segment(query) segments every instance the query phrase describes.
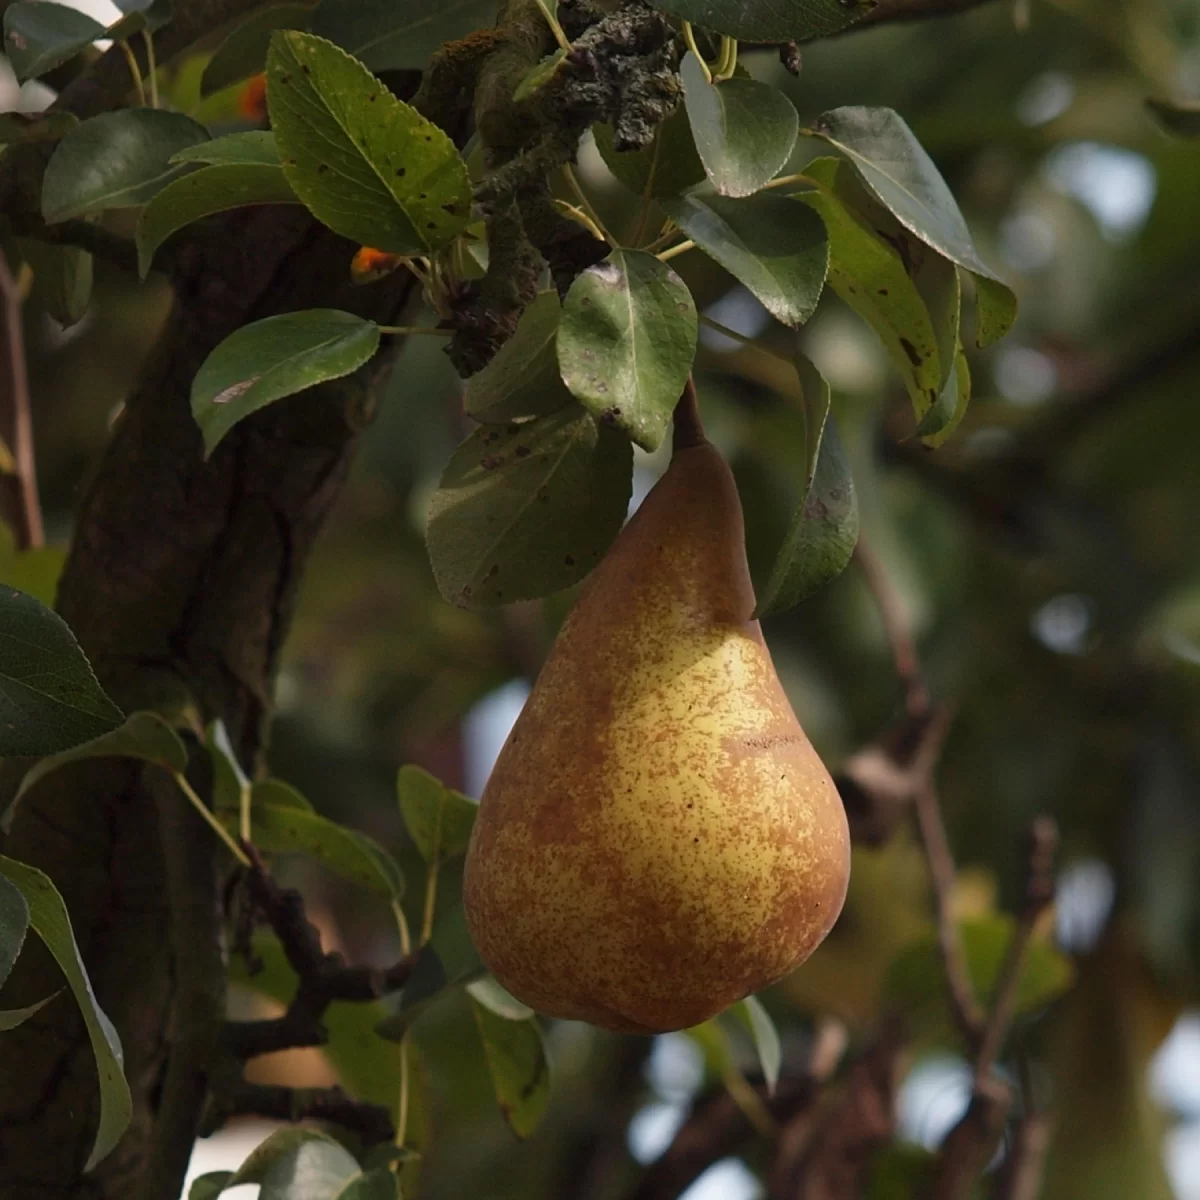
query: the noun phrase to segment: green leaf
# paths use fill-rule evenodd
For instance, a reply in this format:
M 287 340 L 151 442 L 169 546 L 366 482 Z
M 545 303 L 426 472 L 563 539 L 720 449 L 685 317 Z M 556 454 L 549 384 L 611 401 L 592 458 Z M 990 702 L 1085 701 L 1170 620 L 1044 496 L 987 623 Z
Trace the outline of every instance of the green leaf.
M 307 812 L 315 812 L 314 807 L 306 797 L 291 785 L 280 779 L 269 778 L 264 780 L 255 781 L 251 786 L 252 804 L 267 804 L 285 808 L 295 808 Z
M 278 1162 L 305 1145 L 312 1143 L 344 1149 L 331 1137 L 315 1129 L 292 1126 L 286 1126 L 275 1131 L 256 1147 L 224 1186 L 229 1188 L 245 1184 L 261 1184 L 265 1181 L 268 1171 Z
M 688 1028 L 684 1032 L 702 1050 L 707 1070 L 716 1076 L 724 1080 L 740 1073 L 727 1030 L 721 1024 L 718 1018 L 713 1018 L 699 1025 Z
M 49 224 L 108 209 L 144 204 L 186 168 L 171 164 L 171 157 L 181 149 L 210 140 L 205 127 L 179 113 L 149 108 L 130 108 L 101 114 L 77 125 L 60 142 L 47 165 L 43 181 L 42 213 Z
M 1150 97 L 1145 100 L 1146 107 L 1166 130 L 1181 137 L 1192 138 L 1200 138 L 1200 105 L 1179 103 L 1159 98 Z
M 193 162 L 222 166 L 243 165 L 279 166 L 280 160 L 273 132 L 264 130 L 251 130 L 227 135 L 184 148 L 173 155 L 171 162 L 175 164 Z
M 684 86 L 685 105 L 697 151 L 712 185 L 722 196 L 743 197 L 758 191 L 778 173 L 790 157 L 797 140 L 799 124 L 795 108 L 784 94 L 770 85 L 740 75 L 714 84 L 708 81 L 699 60 L 689 51 L 681 63 L 680 76 Z
M 517 1021 L 529 1019 L 534 1016 L 534 1010 L 514 997 L 489 975 L 467 984 L 465 989 L 472 998 L 495 1014 L 507 1020 Z
M 402 1200 L 399 1176 L 387 1167 L 381 1167 L 364 1173 L 348 1181 L 340 1191 L 336 1193 L 336 1200 Z
M 615 430 L 601 426 L 575 404 L 528 423 L 477 428 L 453 453 L 430 504 L 426 543 L 439 589 L 446 600 L 464 607 L 488 607 L 545 596 L 576 583 L 595 565 L 623 524 L 631 491 L 632 448 Z
M 65 557 L 65 549 L 61 546 L 50 546 L 20 551 L 16 550 L 13 535 L 6 525 L 0 522 L 0 584 L 6 584 L 32 596 L 48 606 L 53 604 Z
M 5 877 L 0 876 L 0 987 L 4 984 L 21 949 L 29 926 L 29 909 L 22 892 Z
M 620 151 L 615 148 L 612 126 L 601 123 L 593 126 L 593 133 L 598 151 L 614 176 L 626 187 L 638 195 L 660 197 L 677 195 L 705 179 L 705 170 L 697 152 L 686 110 L 681 105 L 659 124 L 651 144 L 636 150 Z
M 251 790 L 251 782 L 239 763 L 224 723 L 218 719 L 207 725 L 205 743 L 213 774 L 211 798 L 211 807 L 216 811 L 239 812 L 243 796 Z
M 344 48 L 373 71 L 424 69 L 434 51 L 447 42 L 459 40 L 475 30 L 492 25 L 496 15 L 495 0 L 407 0 L 400 7 L 392 0 L 321 0 L 313 18 L 312 31 Z
M 78 124 L 78 120 L 72 113 L 56 111 L 45 111 L 38 113 L 8 112 L 0 114 L 0 145 L 20 144 L 44 141 L 57 141 Z
M 428 863 L 441 863 L 465 853 L 479 806 L 463 794 L 447 787 L 429 772 L 411 764 L 400 768 L 397 778 L 398 804 L 406 827 L 422 857 Z
M 84 1169 L 89 1171 L 114 1148 L 128 1125 L 132 1114 L 132 1100 L 123 1072 L 122 1050 L 117 1032 L 97 1002 L 77 947 L 65 904 L 50 878 L 35 868 L 0 854 L 0 872 L 22 891 L 29 907 L 31 925 L 45 943 L 61 969 L 81 1009 L 96 1060 L 100 1094 L 100 1117 L 92 1149 Z
M 568 51 L 564 48 L 560 48 L 543 58 L 524 75 L 513 92 L 512 98 L 513 104 L 522 104 L 549 86 L 564 70 L 571 71 L 570 64 L 565 65 Z
M 731 1011 L 733 1015 L 751 1035 L 761 1064 L 768 1091 L 773 1094 L 779 1077 L 782 1059 L 782 1051 L 778 1032 L 772 1019 L 756 996 L 751 995 L 739 1002 Z
M 908 944 L 889 965 L 884 984 L 885 1002 L 900 1010 L 916 1035 L 941 1041 L 957 1037 L 950 1014 L 950 1001 L 936 935 L 931 933 Z M 994 913 L 960 922 L 959 929 L 967 971 L 979 1002 L 986 1007 L 990 1003 L 1017 923 L 1010 914 Z M 1017 992 L 1015 1014 L 1022 1017 L 1040 1009 L 1065 992 L 1075 976 L 1070 960 L 1049 942 L 1034 940 L 1028 945 Z
M 982 348 L 1007 333 L 1016 317 L 1016 296 L 980 259 L 964 219 L 943 177 L 901 117 L 890 108 L 844 107 L 825 112 L 816 122 L 812 131 L 847 156 L 868 188 L 905 228 L 944 257 L 964 268 L 976 277 L 980 309 L 976 341 Z
M 93 259 L 91 254 L 76 247 L 49 243 L 30 238 L 17 238 L 17 245 L 21 255 L 33 273 L 32 296 L 54 320 L 65 327 L 72 327 L 85 316 L 91 298 L 93 282 Z
M 481 422 L 501 424 L 524 418 L 544 416 L 572 402 L 572 397 L 561 377 L 556 350 L 556 336 L 560 319 L 560 303 L 556 291 L 547 291 L 538 294 L 523 312 L 514 333 L 485 367 L 467 380 L 464 396 L 464 406 L 466 413 Z
M 925 415 L 919 423 L 915 432 L 930 448 L 940 446 L 950 437 L 962 420 L 969 404 L 971 389 L 969 365 L 964 354 L 959 350 L 953 362 L 950 376 L 937 402 Z
M 705 189 L 697 189 L 675 200 L 662 199 L 663 209 L 700 248 L 748 288 L 778 321 L 793 326 L 805 323 L 816 309 L 829 267 L 829 243 L 824 224 L 817 215 L 798 207 L 793 199 L 767 192 L 743 199 L 728 199 Z
M 4 48 L 18 80 L 22 81 L 42 75 L 72 58 L 97 39 L 105 35 L 105 27 L 77 9 L 61 4 L 32 0 L 8 5 L 4 13 Z
M 260 204 L 297 203 L 298 199 L 287 179 L 281 166 L 245 163 L 203 167 L 171 183 L 155 196 L 141 213 L 135 233 L 140 273 L 143 279 L 149 271 L 155 254 L 163 242 L 180 228 L 204 217 L 234 208 Z
M 857 21 L 876 6 L 877 0 L 650 0 L 653 7 L 719 33 L 749 41 L 777 42 L 814 40 L 838 32 Z
M 225 38 L 205 67 L 200 82 L 200 95 L 204 97 L 240 82 L 264 70 L 271 34 L 278 29 L 306 30 L 310 25 L 315 5 L 314 0 L 307 2 L 291 2 L 271 4 L 252 13 Z
M 16 1028 L 22 1024 L 52 1001 L 58 993 L 55 993 L 32 1005 L 16 1009 L 6 1010 L 0 1009 L 0 1032 L 9 1031 Z
M 43 777 L 67 763 L 105 757 L 128 757 L 155 764 L 170 772 L 181 773 L 187 769 L 188 759 L 186 748 L 176 731 L 158 714 L 150 711 L 140 711 L 132 714 L 117 728 L 82 744 L 44 758 L 27 772 L 16 795 L 17 800 Z
M 395 254 L 426 254 L 447 245 L 469 223 L 471 208 L 471 191 L 466 166 L 447 133 L 395 97 L 360 63 L 329 42 L 302 32 L 276 32 L 272 37 L 267 66 L 269 113 L 287 178 L 306 206 L 331 229 L 364 245 Z
M 188 1193 L 188 1200 L 216 1200 L 224 1190 L 230 1186 L 235 1173 L 228 1171 L 217 1171 L 207 1173 L 194 1179 Z
M 262 852 L 276 854 L 294 853 L 307 855 L 348 880 L 395 901 L 402 897 L 404 886 L 403 875 L 391 856 L 369 836 L 336 823 L 310 810 L 269 798 L 264 799 L 261 791 L 252 800 L 251 842 Z M 237 821 L 236 813 L 222 812 L 221 819 L 231 831 L 236 831 Z
M 805 478 L 790 530 L 776 556 L 763 596 L 757 601 L 756 618 L 791 608 L 843 571 L 853 551 L 858 535 L 858 505 L 849 467 L 831 416 L 829 385 L 806 357 L 796 354 L 795 361 L 802 388 L 806 427 Z
M 697 336 L 697 316 L 690 291 L 670 267 L 645 251 L 614 249 L 603 261 L 586 269 L 573 281 L 563 306 L 557 339 L 558 364 L 567 387 L 604 425 L 615 427 L 650 452 L 660 445 L 693 363 Z
M 472 1006 L 499 1106 L 514 1133 L 522 1139 L 532 1134 L 545 1110 L 549 1098 L 550 1076 L 541 1029 L 536 1018 L 516 1021 L 496 1013 L 473 997 Z
M 905 384 L 918 420 L 935 403 L 943 387 L 938 338 L 926 302 L 909 271 L 914 248 L 928 254 L 923 244 L 908 242 L 906 234 L 867 193 L 845 161 L 825 157 L 809 164 L 805 173 L 826 186 L 802 194 L 800 199 L 817 211 L 825 223 L 830 241 L 829 285 L 877 332 Z
M 374 322 L 335 309 L 313 309 L 271 317 L 240 328 L 212 351 L 198 371 L 192 383 L 191 399 L 192 413 L 203 434 L 206 457 L 239 421 L 273 402 L 326 381 L 348 375 L 372 357 L 379 345 L 380 329 Z
M 10 588 L 0 586 L 0 757 L 53 754 L 113 729 L 123 720 L 121 712 L 101 689 L 90 666 L 69 628 L 57 614 L 30 596 Z

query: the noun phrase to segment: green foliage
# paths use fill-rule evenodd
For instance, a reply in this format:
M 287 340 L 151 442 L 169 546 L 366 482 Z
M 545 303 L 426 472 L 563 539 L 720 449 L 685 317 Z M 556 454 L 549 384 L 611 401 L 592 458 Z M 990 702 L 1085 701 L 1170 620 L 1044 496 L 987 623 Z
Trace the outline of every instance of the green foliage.
M 238 83 L 264 70 L 271 36 L 277 29 L 306 30 L 312 19 L 315 1 L 295 2 L 289 1 L 284 3 L 273 3 L 251 13 L 223 41 L 205 67 L 200 82 L 200 95 L 206 96 Z
M 4 39 L 5 51 L 19 81 L 40 76 L 73 57 L 98 38 L 106 36 L 105 26 L 73 7 L 34 0 L 20 0 L 7 6 L 4 13 Z
M 24 942 L 30 922 L 29 908 L 21 890 L 4 876 L 0 876 L 0 987 L 8 976 Z
M 42 210 L 46 222 L 53 223 L 109 209 L 144 204 L 187 168 L 170 162 L 175 152 L 209 140 L 206 128 L 180 113 L 137 107 L 102 114 L 73 127 L 61 141 L 48 163 L 43 181 Z
M 615 249 L 601 262 L 581 273 L 573 282 L 564 302 L 556 345 L 560 369 L 567 387 L 604 426 L 615 428 L 648 451 L 656 449 L 664 437 L 670 417 L 686 382 L 696 349 L 697 319 L 690 291 L 676 273 L 652 255 L 642 251 Z
M 542 596 L 576 583 L 595 565 L 618 531 L 624 519 L 631 490 L 631 446 L 618 432 L 598 422 L 575 404 L 532 421 L 479 428 L 453 453 L 430 504 L 427 543 L 438 588 L 450 602 L 466 607 L 489 607 Z
M 482 992 L 478 989 L 472 992 L 472 1008 L 500 1108 L 514 1133 L 523 1138 L 531 1135 L 542 1118 L 549 1100 L 550 1072 L 540 1025 L 532 1013 L 515 1020 L 510 1008 L 502 1002 L 495 1003 L 490 995 L 481 1000 Z
M 399 770 L 397 781 L 398 803 L 407 829 L 426 864 L 438 864 L 465 853 L 478 807 L 476 803 L 455 790 L 448 788 L 433 776 L 419 767 L 408 765 Z
M 797 113 L 790 100 L 777 89 L 753 79 L 737 76 L 714 83 L 709 81 L 699 60 L 690 51 L 682 61 L 680 72 L 691 131 L 699 157 L 715 190 L 723 196 L 744 197 L 760 190 L 785 166 L 796 144 L 799 125 Z
M 206 453 L 210 455 L 225 435 L 242 419 L 275 401 L 327 381 L 347 375 L 371 358 L 379 345 L 380 331 L 376 323 L 339 310 L 315 309 L 267 318 L 237 330 L 210 354 L 194 377 L 191 396 L 192 412 L 203 435 Z
M 720 33 L 748 41 L 781 42 L 821 37 L 840 31 L 859 19 L 874 7 L 874 0 L 653 0 L 654 7 Z
M 42 871 L 0 854 L 0 873 L 23 894 L 29 910 L 29 923 L 46 945 L 58 964 L 81 1010 L 95 1057 L 99 1080 L 100 1104 L 99 1124 L 85 1170 L 90 1170 L 114 1148 L 127 1127 L 132 1114 L 132 1100 L 122 1067 L 122 1051 L 117 1032 L 98 1004 L 77 946 L 64 902 L 51 880 Z
M 20 1008 L 7 1010 L 0 1009 L 0 1032 L 10 1031 L 17 1028 L 37 1013 L 53 1000 L 57 996 L 57 992 L 34 1004 Z
M 752 995 L 737 1003 L 729 1012 L 746 1028 L 752 1037 L 769 1091 L 773 1092 L 778 1081 L 782 1060 L 782 1049 L 778 1032 L 771 1017 L 757 997 Z
M 28 238 L 18 238 L 16 242 L 22 258 L 33 272 L 33 297 L 51 317 L 67 328 L 76 324 L 85 316 L 92 295 L 93 279 L 93 256 L 77 247 L 47 243 Z
M 698 188 L 677 199 L 662 201 L 664 210 L 700 248 L 748 288 L 776 319 L 786 325 L 802 325 L 813 315 L 821 295 L 829 265 L 830 245 L 823 223 L 787 197 L 765 192 L 745 199 L 729 199 Z
M 660 124 L 650 145 L 638 150 L 615 150 L 613 130 L 606 123 L 593 126 L 595 143 L 606 164 L 618 180 L 636 194 L 657 197 L 676 196 L 705 179 L 705 169 L 697 152 L 686 110 L 681 106 Z
M 267 61 L 268 107 L 286 177 L 303 203 L 332 230 L 363 244 L 396 254 L 418 254 L 444 247 L 468 225 L 471 194 L 465 165 L 447 134 L 393 95 L 363 65 L 327 41 L 298 31 L 274 33 Z
M 121 723 L 122 714 L 100 687 L 87 660 L 64 621 L 36 599 L 14 589 L 0 586 L 0 756 L 53 754 L 111 730 Z
M 72 113 L 57 111 L 47 111 L 42 113 L 11 112 L 0 114 L 0 145 L 22 144 L 45 141 L 57 141 L 78 124 L 78 120 Z

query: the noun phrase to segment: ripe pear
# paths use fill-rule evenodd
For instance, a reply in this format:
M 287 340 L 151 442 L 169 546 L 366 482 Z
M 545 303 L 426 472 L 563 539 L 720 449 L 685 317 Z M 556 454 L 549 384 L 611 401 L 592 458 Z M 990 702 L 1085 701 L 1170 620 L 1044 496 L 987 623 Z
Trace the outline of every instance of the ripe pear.
M 592 574 L 564 625 L 484 789 L 465 864 L 464 897 L 468 926 L 483 961 L 505 989 L 545 1015 L 586 1021 L 618 1032 L 655 1033 L 695 1026 L 790 972 L 822 942 L 842 909 L 849 877 L 849 833 L 840 796 L 789 705 L 761 633 L 745 553 L 742 511 L 732 474 L 717 450 L 702 436 L 691 389 L 676 412 L 674 453 L 669 467 Z

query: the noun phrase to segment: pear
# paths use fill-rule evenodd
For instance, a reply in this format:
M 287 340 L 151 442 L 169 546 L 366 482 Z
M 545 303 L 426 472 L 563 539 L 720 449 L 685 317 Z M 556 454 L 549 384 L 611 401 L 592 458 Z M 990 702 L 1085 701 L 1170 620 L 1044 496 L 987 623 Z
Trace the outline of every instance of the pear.
M 494 767 L 482 797 L 465 864 L 464 904 L 469 929 L 483 962 L 505 988 L 539 1012 L 623 1032 L 658 1033 L 697 1025 L 791 971 L 823 941 L 842 909 L 849 877 L 849 833 L 839 794 L 789 706 L 759 627 L 744 546 L 743 515 L 732 474 L 717 450 L 702 435 L 690 386 L 676 413 L 672 463 L 585 584 Z

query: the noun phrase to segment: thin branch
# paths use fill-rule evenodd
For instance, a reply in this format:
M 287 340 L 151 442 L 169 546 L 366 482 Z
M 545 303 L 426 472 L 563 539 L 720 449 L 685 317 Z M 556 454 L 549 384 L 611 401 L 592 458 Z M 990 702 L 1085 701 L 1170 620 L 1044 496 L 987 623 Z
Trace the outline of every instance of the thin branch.
M 919 656 L 904 603 L 869 538 L 860 534 L 854 553 L 854 558 L 874 599 L 892 654 L 897 675 L 905 691 L 906 706 L 910 714 L 915 715 L 929 709 L 929 693 L 921 677 Z
M 203 1133 L 211 1133 L 235 1116 L 253 1115 L 291 1123 L 307 1120 L 332 1123 L 359 1134 L 366 1147 L 393 1140 L 393 1128 L 390 1113 L 385 1107 L 356 1100 L 345 1093 L 340 1087 L 302 1088 L 251 1083 L 243 1080 L 231 1087 L 219 1089 L 206 1116 Z
M 995 1200 L 1036 1200 L 1040 1191 L 1052 1132 L 1052 1125 L 1048 1114 L 1041 1112 L 1031 1112 L 1018 1123 L 1009 1148 L 1006 1160 L 998 1175 Z
M 402 988 L 412 972 L 416 957 L 409 955 L 386 969 L 346 966 L 340 955 L 323 951 L 319 931 L 308 921 L 302 897 L 295 890 L 280 888 L 264 867 L 251 845 L 243 844 L 253 863 L 245 875 L 250 901 L 274 931 L 300 983 L 284 1016 L 265 1020 L 226 1023 L 225 1048 L 239 1061 L 288 1048 L 325 1044 L 328 1035 L 321 1021 L 329 1005 L 337 1001 L 366 1003 Z
M 45 539 L 37 485 L 29 391 L 22 322 L 22 294 L 4 259 L 0 254 L 0 290 L 3 306 L 3 331 L 0 335 L 0 437 L 12 456 L 15 473 L 11 475 L 0 474 L 0 513 L 12 527 L 17 548 L 22 550 L 41 546 Z
M 990 1075 L 982 1083 L 977 1082 L 966 1113 L 948 1134 L 940 1150 L 938 1166 L 928 1200 L 966 1200 L 1000 1145 L 1012 1100 L 1011 1089 L 1002 1080 Z

